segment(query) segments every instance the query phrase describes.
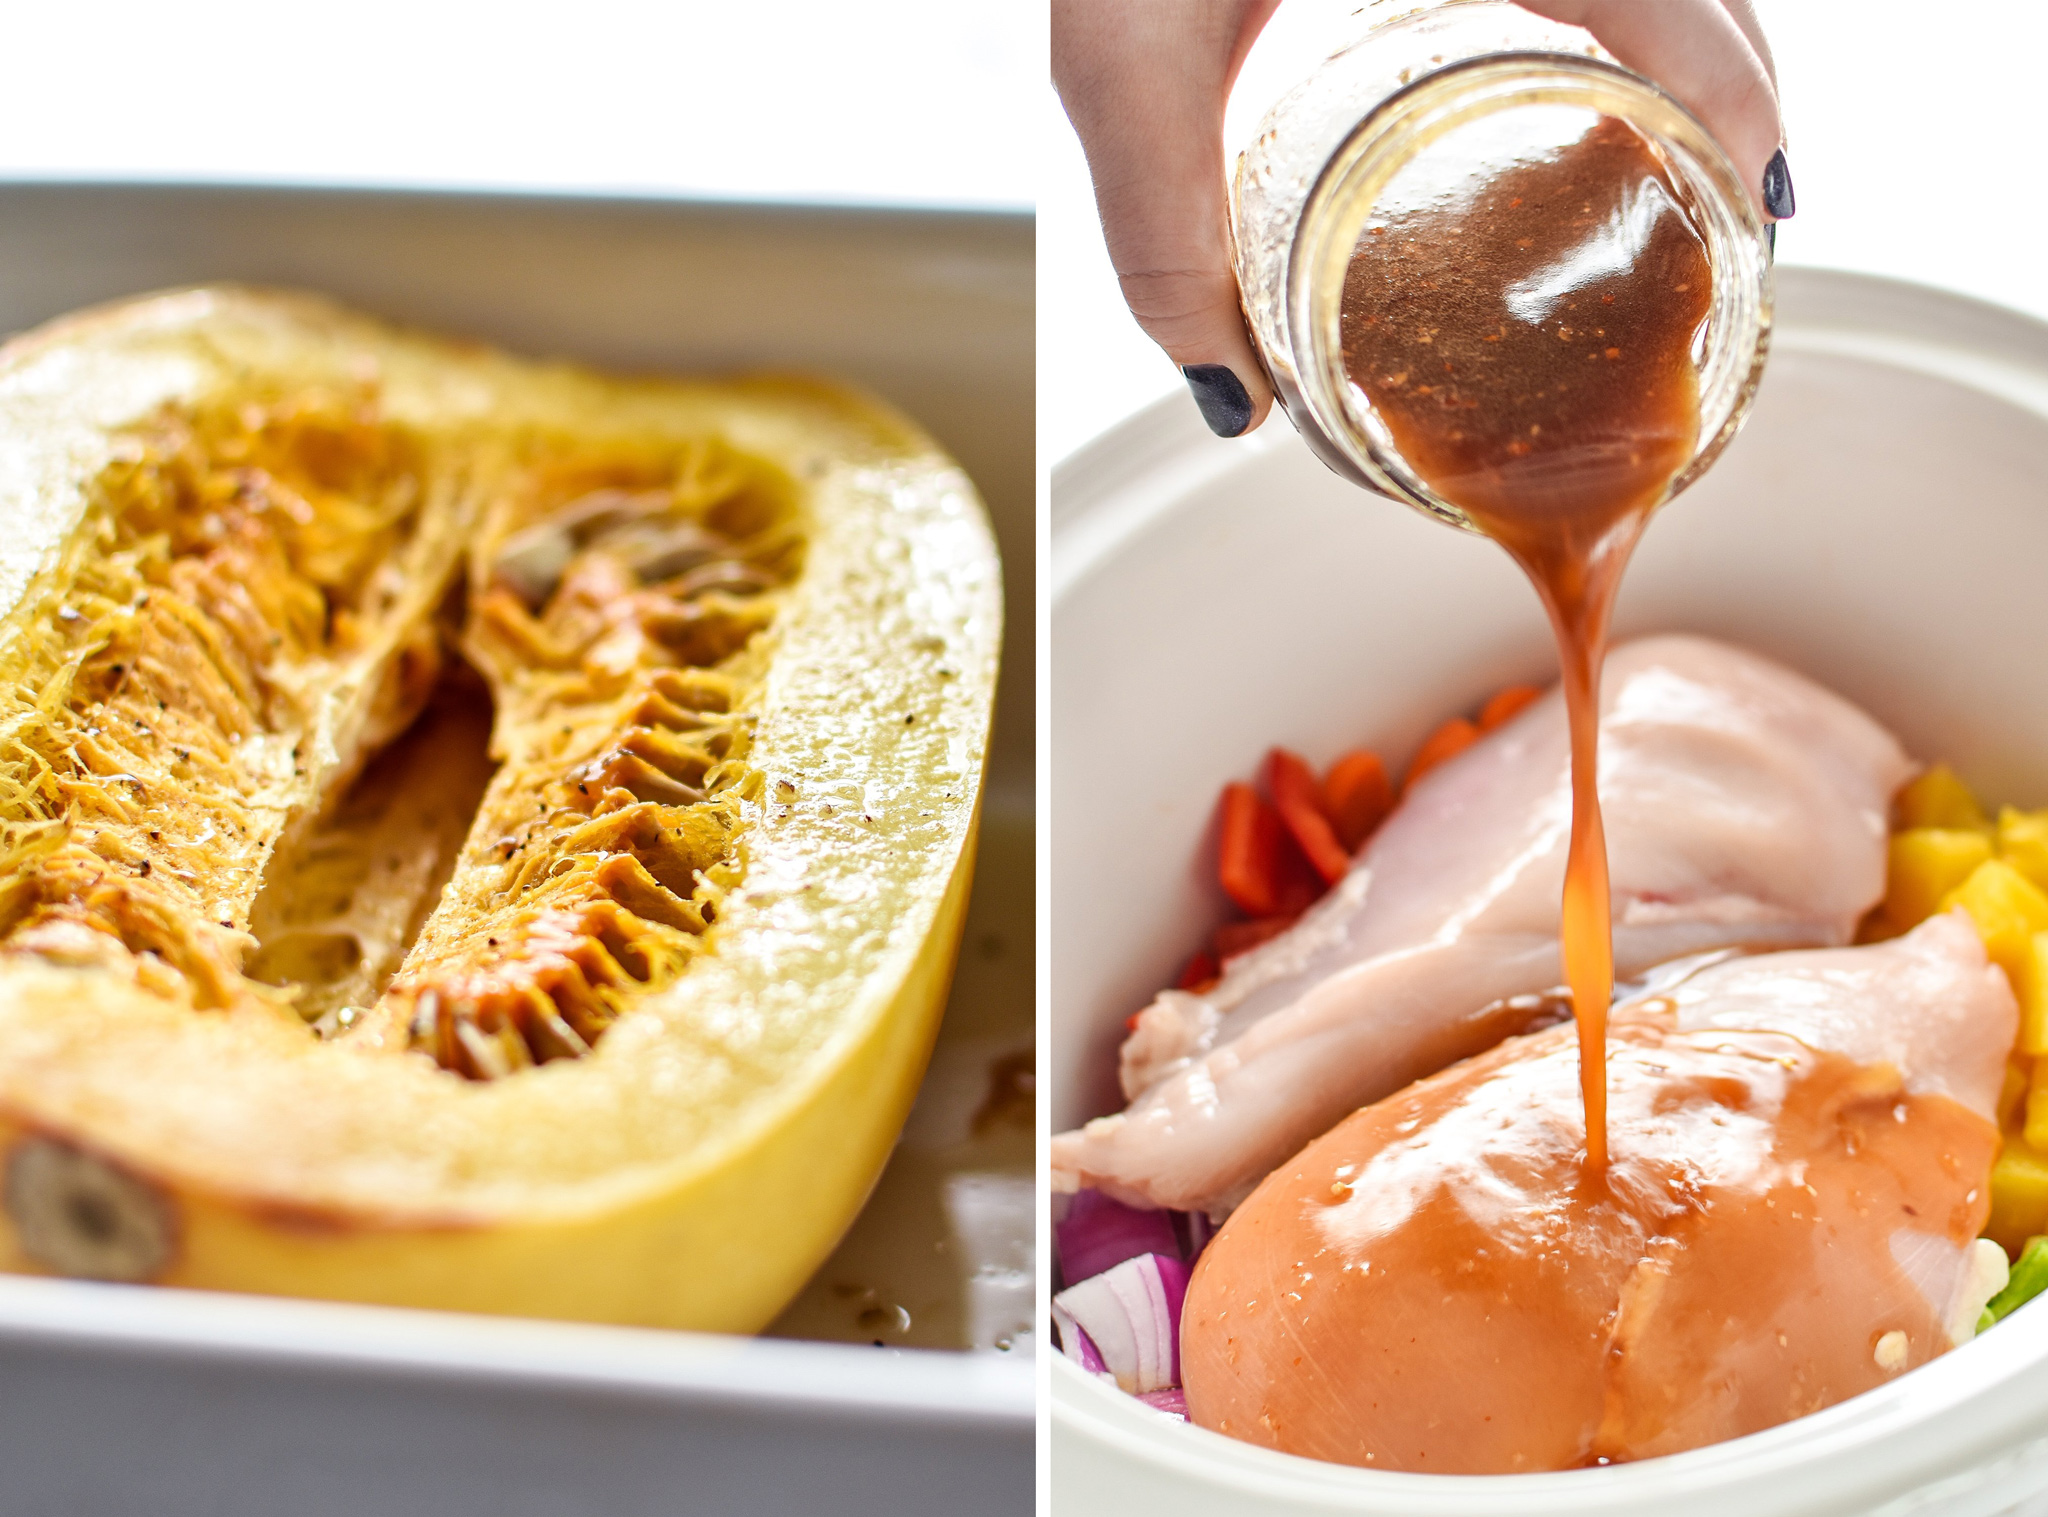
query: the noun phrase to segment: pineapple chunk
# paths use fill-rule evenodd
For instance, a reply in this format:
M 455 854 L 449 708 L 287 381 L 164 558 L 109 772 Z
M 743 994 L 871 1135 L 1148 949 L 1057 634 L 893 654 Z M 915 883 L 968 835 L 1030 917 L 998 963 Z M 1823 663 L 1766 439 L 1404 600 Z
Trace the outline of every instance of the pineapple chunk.
M 2032 1057 L 2048 1053 L 2048 931 L 2033 934 L 2020 956 L 2017 971 L 2009 965 L 2006 970 L 2021 1011 L 2016 1051 Z
M 1984 1232 L 2004 1247 L 2010 1255 L 2016 1255 L 2029 1237 L 2048 1233 L 2048 1156 L 2023 1140 L 2008 1136 L 1991 1173 L 1991 1210 Z
M 2027 1058 L 2016 1055 L 2008 1058 L 1997 1106 L 1997 1119 L 2001 1132 L 2009 1136 L 2017 1134 L 2023 1130 L 2025 1118 L 2025 1103 L 2031 1081 L 2030 1062 Z
M 2030 1079 L 2025 1104 L 2024 1140 L 2027 1147 L 2034 1150 L 2044 1164 L 2048 1164 L 2048 1061 L 2037 1061 Z M 2014 1141 L 2014 1135 L 2008 1133 L 2005 1139 L 2009 1148 Z
M 2048 931 L 2048 895 L 2007 863 L 1994 859 L 1978 865 L 1966 880 L 1941 899 L 1940 909 L 1945 911 L 1959 905 L 1972 917 L 1990 958 L 2001 966 L 2017 990 L 2028 978 L 2033 964 L 2034 935 Z
M 2001 809 L 1997 826 L 1998 855 L 2043 889 L 2048 891 L 2048 810 L 2024 812 L 2008 806 Z
M 1979 802 L 1955 770 L 1945 763 L 1938 763 L 1926 770 L 1900 790 L 1894 801 L 1895 825 L 1900 830 L 1921 828 L 1966 829 L 1990 832 L 1991 825 Z
M 1984 833 L 1973 830 L 1923 827 L 1894 834 L 1889 841 L 1887 888 L 1883 914 L 1894 929 L 1904 933 L 1935 911 L 1945 897 L 1970 878 L 1976 869 L 1993 858 L 1992 844 Z

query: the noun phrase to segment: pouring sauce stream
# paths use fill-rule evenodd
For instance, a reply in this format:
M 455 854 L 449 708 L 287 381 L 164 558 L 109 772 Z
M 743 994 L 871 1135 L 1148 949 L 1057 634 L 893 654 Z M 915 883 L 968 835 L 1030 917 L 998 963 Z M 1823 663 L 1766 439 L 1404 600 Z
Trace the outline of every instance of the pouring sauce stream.
M 1556 638 L 1571 734 L 1573 817 L 1562 913 L 1562 954 L 1577 1024 L 1589 1178 L 1606 1171 L 1606 1021 L 1614 981 L 1607 858 L 1597 790 L 1600 675 L 1615 592 L 1642 528 L 1696 450 L 1701 416 L 1694 353 L 1710 304 L 1712 275 L 1703 234 L 1669 170 L 1646 139 L 1618 118 L 1593 118 L 1576 139 L 1374 217 L 1348 267 L 1340 315 L 1344 365 L 1418 475 L 1516 559 L 1543 599 Z

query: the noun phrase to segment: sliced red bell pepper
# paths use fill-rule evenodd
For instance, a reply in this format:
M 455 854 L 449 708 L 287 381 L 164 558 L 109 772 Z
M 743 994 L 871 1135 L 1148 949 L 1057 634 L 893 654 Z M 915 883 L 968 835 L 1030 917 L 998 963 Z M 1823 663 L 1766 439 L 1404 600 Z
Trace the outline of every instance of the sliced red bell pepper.
M 1223 889 L 1244 912 L 1255 917 L 1298 914 L 1321 893 L 1321 882 L 1282 823 L 1277 812 L 1248 785 L 1236 782 L 1226 786 L 1222 794 L 1218 878 Z
M 1413 759 L 1404 782 L 1404 789 L 1412 786 L 1429 770 L 1461 753 L 1477 741 L 1480 734 L 1478 727 L 1467 718 L 1457 717 L 1445 722 L 1426 738 Z
M 1220 966 L 1226 966 L 1234 959 L 1283 933 L 1299 919 L 1295 916 L 1275 916 L 1221 924 L 1212 934 L 1209 952 Z
M 1189 960 L 1174 988 L 1198 993 L 1214 984 L 1220 975 L 1220 967 L 1216 955 L 1206 948 L 1197 953 Z
M 1341 844 L 1324 809 L 1322 794 L 1310 767 L 1298 754 L 1276 747 L 1269 752 L 1263 770 L 1268 795 L 1289 833 L 1326 884 L 1334 883 L 1348 871 L 1351 861 L 1350 852 Z
M 1324 806 L 1339 844 L 1349 853 L 1355 853 L 1390 811 L 1394 798 L 1384 765 L 1377 754 L 1360 748 L 1342 756 L 1331 767 L 1323 783 Z
M 1490 732 L 1511 720 L 1542 695 L 1539 688 L 1527 685 L 1509 685 L 1496 692 L 1481 708 L 1477 722 L 1480 733 Z

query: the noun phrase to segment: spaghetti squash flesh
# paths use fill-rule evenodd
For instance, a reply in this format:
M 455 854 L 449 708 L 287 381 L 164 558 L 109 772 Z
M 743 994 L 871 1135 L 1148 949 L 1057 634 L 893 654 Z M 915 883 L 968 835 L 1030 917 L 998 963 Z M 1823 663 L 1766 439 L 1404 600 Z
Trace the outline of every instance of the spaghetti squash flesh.
M 399 334 L 307 299 L 200 290 L 94 313 L 17 342 L 0 362 L 0 834 L 0 1141 L 6 1165 L 0 1267 L 471 1308 L 748 1330 L 768 1320 L 850 1221 L 900 1125 L 933 1032 L 964 902 L 1000 615 L 992 548 L 970 486 L 915 430 L 870 402 L 817 384 L 621 382 Z

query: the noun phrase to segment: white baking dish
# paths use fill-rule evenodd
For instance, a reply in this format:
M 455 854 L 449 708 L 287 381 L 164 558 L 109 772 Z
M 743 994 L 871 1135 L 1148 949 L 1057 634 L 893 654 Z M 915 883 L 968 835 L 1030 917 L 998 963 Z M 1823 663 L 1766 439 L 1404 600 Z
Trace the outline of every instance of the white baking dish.
M 1549 637 L 1531 590 L 1497 549 L 1348 486 L 1320 466 L 1282 422 L 1236 444 L 1211 439 L 1184 398 L 1143 411 L 1054 472 L 1052 939 L 1051 1119 L 1056 1130 L 1113 1107 L 1113 1054 L 1123 1019 L 1171 979 L 1223 905 L 1208 876 L 1214 796 L 1277 742 L 1320 762 L 1362 741 L 1401 761 L 1434 723 L 1507 681 L 1553 678 Z M 1712 473 L 1652 525 L 1622 597 L 1619 633 L 1685 628 L 1744 642 L 1786 660 L 1865 705 L 1922 756 L 1950 758 L 1990 796 L 2028 806 L 2048 802 L 2048 326 L 1922 287 L 1791 268 L 1781 272 L 1775 349 L 1752 420 Z M 1525 1477 L 1438 1477 L 1365 1472 L 1271 1453 L 1166 1419 L 1060 1360 L 1052 1365 L 1053 1505 L 1065 1517 L 1138 1511 L 1421 1514 L 1696 1514 L 1999 1513 L 2048 1491 L 2048 1307 L 2032 1307 L 1930 1366 L 1818 1415 L 1721 1446 L 1615 1468 Z
M 730 1339 L 0 1276 L 0 1513 L 282 1514 L 839 1513 L 1024 1512 L 1033 1498 L 1033 1378 L 1030 1336 L 1004 1330 L 1029 1293 L 1030 1231 L 1015 1232 L 1032 1144 L 954 1142 L 993 1052 L 1031 1045 L 1033 1000 L 1033 227 L 1029 216 L 515 196 L 176 186 L 0 184 L 0 332 L 94 302 L 163 286 L 224 279 L 322 289 L 370 311 L 521 350 L 641 369 L 803 368 L 865 383 L 923 422 L 967 466 L 989 503 L 1005 558 L 1009 629 L 977 884 L 956 997 L 909 1140 L 848 1242 L 780 1329 L 854 1344 Z M 937 1352 L 896 1345 L 979 1340 L 987 1352 Z M 962 1178 L 947 1170 L 963 1155 L 1000 1161 Z M 963 1179 L 950 1214 L 939 1204 L 948 1177 Z

